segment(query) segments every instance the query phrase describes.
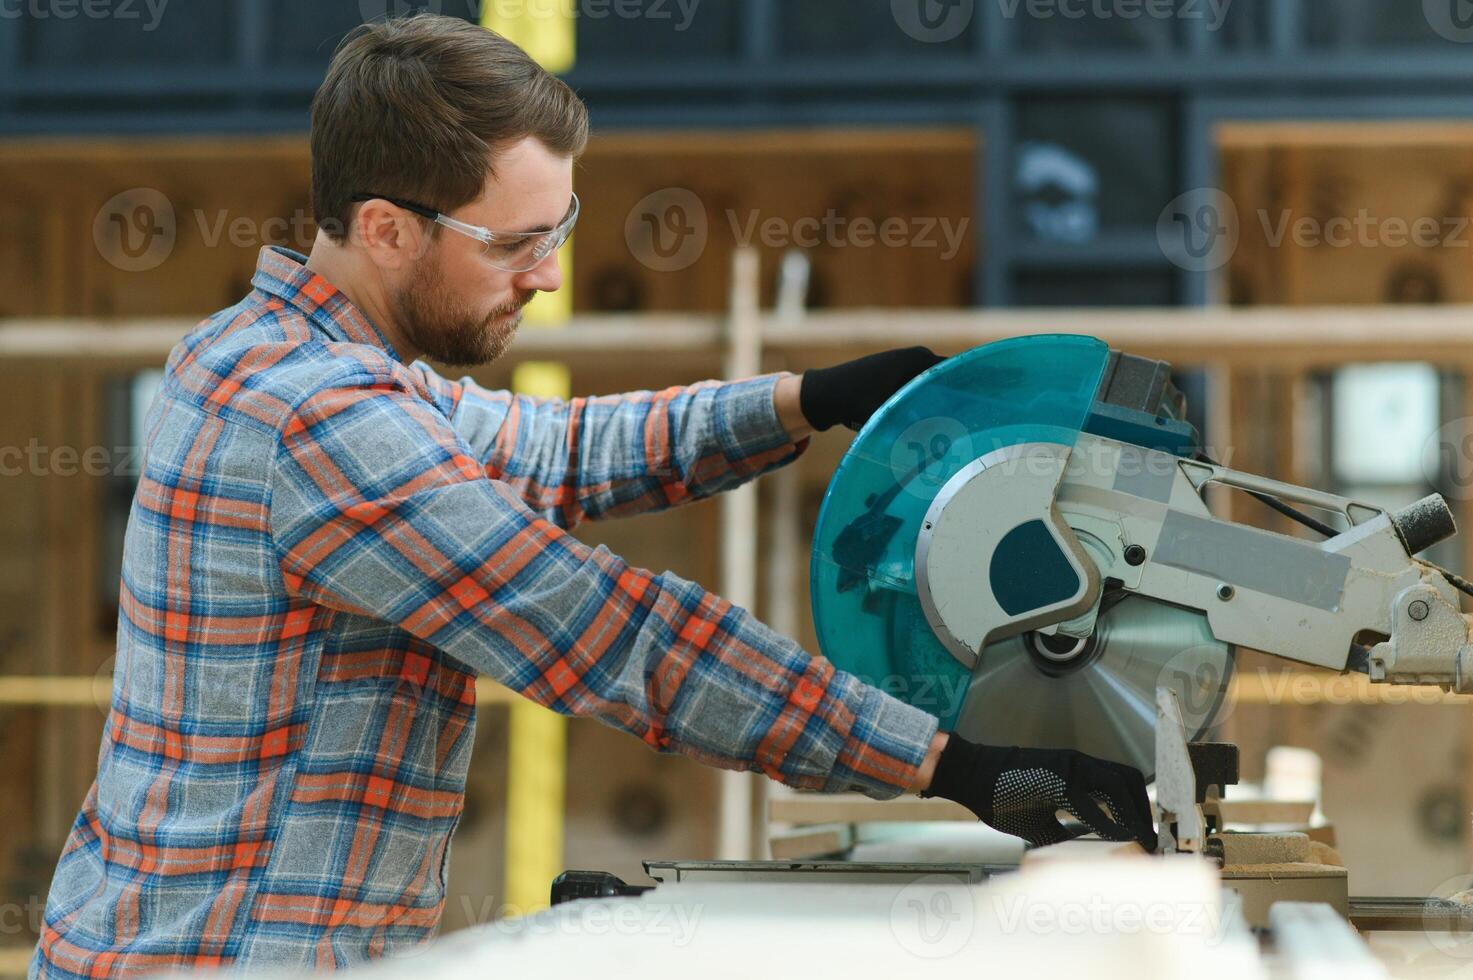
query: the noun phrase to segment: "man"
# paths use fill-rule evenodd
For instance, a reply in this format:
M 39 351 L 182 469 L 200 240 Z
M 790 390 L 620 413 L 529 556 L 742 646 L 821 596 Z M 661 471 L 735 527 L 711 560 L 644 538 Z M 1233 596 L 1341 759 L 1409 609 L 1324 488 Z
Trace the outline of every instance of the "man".
M 664 751 L 822 791 L 858 790 L 879 798 L 917 790 L 961 801 L 992 824 L 1038 843 L 1062 839 L 1061 808 L 1113 838 L 1152 839 L 1141 775 L 1080 754 L 980 747 L 937 732 L 937 719 L 861 683 L 688 581 L 639 569 L 566 533 L 578 521 L 656 510 L 732 488 L 799 455 L 811 431 L 859 423 L 937 357 L 916 347 L 811 372 L 567 402 L 534 400 L 442 378 L 418 359 L 484 364 L 507 348 L 526 302 L 562 285 L 556 254 L 578 215 L 571 170 L 587 139 L 586 109 L 565 85 L 499 36 L 452 18 L 420 17 L 361 27 L 340 48 L 312 108 L 313 198 L 320 233 L 310 258 L 265 248 L 248 297 L 202 323 L 171 352 L 162 389 L 147 418 L 145 461 L 127 531 L 114 688 L 98 769 L 55 872 L 32 976 L 103 977 L 185 966 L 334 967 L 360 962 L 426 938 L 441 918 L 450 837 L 461 812 L 479 673 L 559 712 L 597 717 Z

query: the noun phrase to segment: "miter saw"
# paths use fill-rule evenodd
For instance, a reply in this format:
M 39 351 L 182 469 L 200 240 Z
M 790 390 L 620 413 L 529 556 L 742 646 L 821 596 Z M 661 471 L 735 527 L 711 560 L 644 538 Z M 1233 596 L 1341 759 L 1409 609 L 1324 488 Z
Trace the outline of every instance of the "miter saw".
M 818 518 L 811 567 L 812 604 L 820 647 L 836 665 L 938 717 L 942 727 L 979 743 L 1077 749 L 1154 773 L 1158 686 L 1175 691 L 1189 737 L 1208 729 L 1223 697 L 1239 645 L 1333 671 L 1361 671 L 1377 682 L 1473 690 L 1473 632 L 1459 607 L 1458 578 L 1413 556 L 1456 532 L 1451 511 L 1437 494 L 1397 511 L 1229 469 L 1206 457 L 1166 363 L 1121 353 L 1092 337 L 1053 335 L 1011 339 L 977 348 L 937 365 L 896 394 L 862 429 L 836 471 Z M 1318 530 L 1325 540 L 1309 540 L 1225 520 L 1210 513 L 1203 492 L 1210 484 L 1246 491 Z M 1334 515 L 1333 525 L 1298 510 L 1302 506 Z
M 900 390 L 867 422 L 836 470 L 818 518 L 811 565 L 813 613 L 822 651 L 834 664 L 940 718 L 941 727 L 981 743 L 1075 750 L 1134 766 L 1157 781 L 1155 804 L 1163 850 L 1196 852 L 1214 860 L 1244 922 L 1265 927 L 1286 901 L 1320 902 L 1369 929 L 1471 929 L 1473 914 L 1459 904 L 1419 899 L 1350 899 L 1345 869 L 1312 860 L 1309 834 L 1224 833 L 1213 794 L 1237 780 L 1236 747 L 1196 741 L 1210 726 L 1228 688 L 1236 647 L 1246 647 L 1325 669 L 1365 672 L 1372 681 L 1473 691 L 1473 620 L 1459 612 L 1459 594 L 1473 585 L 1413 556 L 1456 532 L 1451 511 L 1436 494 L 1397 511 L 1228 469 L 1207 457 L 1164 362 L 1124 354 L 1091 337 L 1052 335 L 1005 340 L 947 359 Z M 864 861 L 836 852 L 766 861 L 646 861 L 645 870 L 667 891 L 685 885 L 734 887 L 889 883 L 914 903 L 949 883 L 970 888 L 1017 864 Z M 1317 541 L 1216 518 L 1203 498 L 1213 484 L 1248 493 L 1317 532 Z M 552 902 L 649 892 L 604 872 L 567 872 L 553 884 Z

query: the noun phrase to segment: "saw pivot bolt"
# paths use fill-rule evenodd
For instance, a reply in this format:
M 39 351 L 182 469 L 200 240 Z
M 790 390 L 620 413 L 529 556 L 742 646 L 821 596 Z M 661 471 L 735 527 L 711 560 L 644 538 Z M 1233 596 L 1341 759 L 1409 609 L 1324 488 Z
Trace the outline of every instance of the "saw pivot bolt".
M 1426 601 L 1418 599 L 1411 602 L 1408 606 L 1408 614 L 1412 620 L 1420 622 L 1426 619 L 1430 612 L 1430 607 Z
M 1123 556 L 1127 564 L 1133 566 L 1138 566 L 1144 563 L 1146 556 L 1146 551 L 1144 547 L 1138 544 L 1131 544 L 1124 549 Z
M 1216 592 L 1217 597 L 1222 601 L 1229 601 L 1235 597 L 1235 590 L 1233 586 L 1224 583 L 1219 586 Z

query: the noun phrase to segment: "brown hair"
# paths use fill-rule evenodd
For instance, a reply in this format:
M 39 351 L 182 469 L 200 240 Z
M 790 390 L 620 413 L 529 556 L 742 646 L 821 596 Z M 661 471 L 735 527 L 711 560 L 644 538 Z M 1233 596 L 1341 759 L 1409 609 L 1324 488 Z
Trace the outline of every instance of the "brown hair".
M 350 32 L 339 47 L 311 107 L 312 193 L 316 223 L 336 241 L 346 237 L 354 193 L 364 192 L 404 198 L 448 213 L 480 196 L 488 173 L 494 175 L 493 152 L 531 135 L 554 153 L 576 158 L 586 146 L 588 130 L 587 108 L 572 90 L 505 37 L 458 18 L 423 14 L 362 25 Z

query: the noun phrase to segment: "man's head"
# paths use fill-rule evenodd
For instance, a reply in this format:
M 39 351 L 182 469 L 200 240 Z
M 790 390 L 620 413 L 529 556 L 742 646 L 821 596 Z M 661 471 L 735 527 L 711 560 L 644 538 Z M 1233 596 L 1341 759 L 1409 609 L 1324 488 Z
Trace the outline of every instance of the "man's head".
M 529 269 L 511 271 L 484 242 L 442 226 L 389 200 L 408 203 L 496 233 L 525 233 L 555 228 L 566 217 L 572 197 L 572 165 L 587 144 L 587 109 L 570 89 L 502 36 L 455 18 L 422 15 L 361 26 L 348 36 L 338 50 L 312 107 L 312 170 L 314 215 L 331 248 L 347 251 L 352 268 L 374 280 L 386 315 L 407 347 L 449 364 L 478 364 L 498 357 L 514 334 L 522 307 L 539 291 L 554 291 L 562 284 L 555 250 Z

